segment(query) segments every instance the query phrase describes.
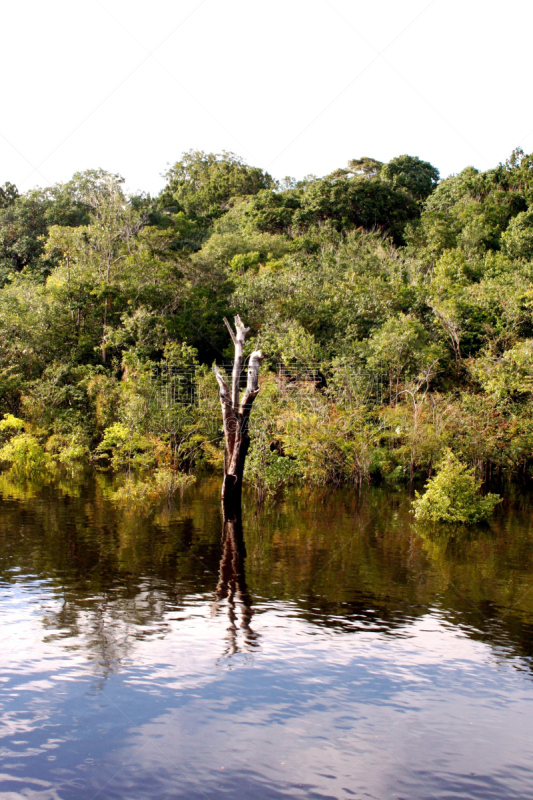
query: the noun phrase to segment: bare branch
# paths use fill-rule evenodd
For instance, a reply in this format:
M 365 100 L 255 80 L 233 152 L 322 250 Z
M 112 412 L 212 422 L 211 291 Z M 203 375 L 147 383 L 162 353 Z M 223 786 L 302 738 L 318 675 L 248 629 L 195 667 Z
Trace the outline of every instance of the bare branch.
M 235 346 L 236 343 L 236 338 L 232 328 L 227 318 L 223 317 L 224 321 L 232 339 L 232 340 Z
M 215 365 L 214 370 L 215 375 L 220 389 L 220 395 L 221 399 L 227 395 L 229 396 L 229 389 L 226 381 L 224 377 L 221 373 L 217 365 Z
M 239 315 L 235 315 L 236 338 L 234 338 L 235 352 L 234 364 L 232 378 L 232 393 L 233 409 L 237 412 L 239 408 L 239 386 L 243 363 L 243 349 L 246 336 L 250 329 L 245 327 L 241 320 Z
M 232 457 L 235 443 L 235 439 L 237 428 L 237 418 L 232 403 L 231 395 L 226 381 L 216 366 L 215 368 L 215 374 L 220 390 L 220 397 L 223 419 L 223 425 L 226 443 L 229 458 L 230 462 Z
M 250 330 L 250 328 L 246 328 L 239 315 L 236 315 L 234 319 L 235 320 L 235 324 L 237 331 L 237 336 L 242 335 L 242 341 L 244 342 L 245 337 Z
M 245 393 L 241 403 L 239 413 L 245 423 L 244 416 L 249 417 L 253 401 L 259 392 L 258 379 L 259 368 L 264 357 L 261 351 L 259 350 L 253 352 L 250 357 L 247 374 L 247 385 Z

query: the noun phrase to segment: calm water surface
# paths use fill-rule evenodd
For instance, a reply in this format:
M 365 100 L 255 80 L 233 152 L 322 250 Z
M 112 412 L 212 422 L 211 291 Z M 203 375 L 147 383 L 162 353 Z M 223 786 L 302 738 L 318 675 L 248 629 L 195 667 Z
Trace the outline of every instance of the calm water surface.
M 521 497 L 501 508 L 490 526 L 461 535 L 425 534 L 413 526 L 407 496 L 383 491 L 310 493 L 293 491 L 280 505 L 257 514 L 248 498 L 243 520 L 246 553 L 222 545 L 218 482 L 204 481 L 174 507 L 142 517 L 115 504 L 109 479 L 99 476 L 49 487 L 18 486 L 0 475 L 1 711 L 0 796 L 5 800 L 110 800 L 338 798 L 424 800 L 434 798 L 533 798 L 533 529 L 530 500 Z

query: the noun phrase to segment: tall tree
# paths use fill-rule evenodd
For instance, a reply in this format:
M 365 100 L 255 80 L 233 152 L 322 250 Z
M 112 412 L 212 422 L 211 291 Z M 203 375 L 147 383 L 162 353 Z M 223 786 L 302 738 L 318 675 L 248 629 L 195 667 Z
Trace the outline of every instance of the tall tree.
M 275 184 L 271 176 L 259 168 L 248 166 L 244 161 L 233 153 L 225 152 L 218 154 L 192 150 L 183 154 L 182 159 L 174 164 L 166 173 L 167 185 L 161 194 L 161 203 L 176 207 L 176 211 L 182 211 L 192 218 L 202 218 L 209 222 L 219 217 L 228 209 L 230 200 L 235 197 L 257 194 L 261 190 L 274 188 Z

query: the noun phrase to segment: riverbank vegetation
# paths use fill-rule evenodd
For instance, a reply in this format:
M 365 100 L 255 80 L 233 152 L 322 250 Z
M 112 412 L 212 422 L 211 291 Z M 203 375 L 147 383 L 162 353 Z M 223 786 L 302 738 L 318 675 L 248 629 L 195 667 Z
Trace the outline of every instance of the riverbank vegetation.
M 252 424 L 253 434 L 245 478 L 265 497 L 291 481 L 360 485 L 365 481 L 422 485 L 449 450 L 484 484 L 530 481 L 533 457 L 533 157 L 516 150 L 507 161 L 483 173 L 471 167 L 442 181 L 433 165 L 408 155 L 383 163 L 363 157 L 323 178 L 277 181 L 231 154 L 187 153 L 167 171 L 165 189 L 156 197 L 126 194 L 122 178 L 99 170 L 77 174 L 68 183 L 21 193 L 9 182 L 0 189 L 0 381 L 0 457 L 21 473 L 86 463 L 179 486 L 184 482 L 171 475 L 223 468 L 223 437 L 213 362 L 223 368 L 233 357 L 223 318 L 239 313 L 251 329 L 245 356 L 259 348 L 265 356 Z

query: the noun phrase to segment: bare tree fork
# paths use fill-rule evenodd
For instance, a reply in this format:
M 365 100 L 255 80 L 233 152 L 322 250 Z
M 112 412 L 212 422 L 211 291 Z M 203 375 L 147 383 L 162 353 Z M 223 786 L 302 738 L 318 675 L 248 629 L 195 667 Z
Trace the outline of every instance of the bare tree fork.
M 259 392 L 258 380 L 259 370 L 263 357 L 260 350 L 254 351 L 250 356 L 247 374 L 247 384 L 241 403 L 240 398 L 240 379 L 243 367 L 243 350 L 246 336 L 250 329 L 245 327 L 238 314 L 235 318 L 235 334 L 226 318 L 224 320 L 234 343 L 235 349 L 231 392 L 223 375 L 215 367 L 215 374 L 219 386 L 225 441 L 225 460 L 224 479 L 222 489 L 222 499 L 225 519 L 234 517 L 236 509 L 240 509 L 243 475 L 246 455 L 250 444 L 248 426 L 252 405 Z

